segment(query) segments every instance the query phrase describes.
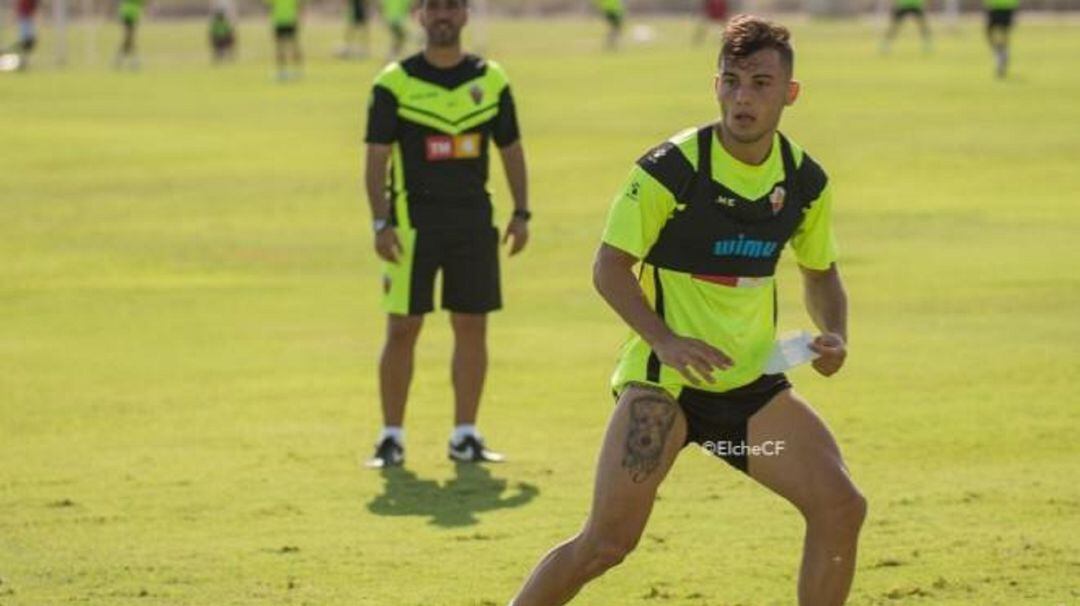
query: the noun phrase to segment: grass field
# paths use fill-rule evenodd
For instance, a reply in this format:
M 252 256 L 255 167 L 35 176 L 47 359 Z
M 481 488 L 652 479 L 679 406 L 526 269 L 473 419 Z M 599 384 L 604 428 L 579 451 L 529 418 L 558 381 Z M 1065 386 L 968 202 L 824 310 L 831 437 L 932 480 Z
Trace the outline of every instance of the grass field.
M 244 24 L 239 65 L 210 69 L 200 23 L 146 26 L 142 73 L 113 73 L 103 65 L 118 32 L 100 31 L 98 60 L 0 78 L 0 604 L 303 604 L 493 606 L 504 604 L 545 550 L 580 527 L 589 503 L 593 463 L 611 403 L 606 380 L 625 330 L 590 288 L 590 262 L 610 199 L 639 153 L 677 130 L 712 119 L 711 50 L 689 46 L 689 21 L 651 21 L 658 39 L 611 56 L 598 52 L 600 24 L 571 21 L 493 23 L 489 48 L 513 78 L 532 176 L 534 241 L 524 255 L 504 262 L 506 310 L 492 318 L 492 367 L 480 424 L 494 446 L 513 457 L 503 467 L 455 468 L 444 459 L 450 422 L 449 331 L 443 314 L 431 316 L 422 339 L 408 423 L 409 462 L 405 471 L 385 475 L 359 469 L 379 426 L 374 368 L 382 336 L 378 277 L 359 180 L 364 109 L 376 63 L 341 63 L 329 58 L 340 32 L 336 24 L 314 24 L 306 33 L 310 64 L 304 81 L 274 84 L 263 23 Z M 803 98 L 785 117 L 784 128 L 827 168 L 836 187 L 838 232 L 852 308 L 850 364 L 830 381 L 800 369 L 792 377 L 830 423 L 870 504 L 851 604 L 1059 605 L 1080 603 L 1079 400 L 1073 388 L 1080 369 L 1080 208 L 1080 80 L 1078 27 L 1022 21 L 1015 42 L 1015 77 L 997 82 L 976 22 L 939 36 L 933 54 L 923 56 L 910 29 L 887 58 L 876 54 L 876 30 L 866 24 L 794 22 Z M 793 508 L 697 450 L 687 450 L 667 481 L 640 549 L 624 564 L 585 590 L 577 604 L 792 605 L 802 525 Z M 781 329 L 809 327 L 791 259 L 783 268 Z M 498 164 L 493 182 L 502 224 L 510 204 Z M 82 53 L 80 30 L 70 44 Z

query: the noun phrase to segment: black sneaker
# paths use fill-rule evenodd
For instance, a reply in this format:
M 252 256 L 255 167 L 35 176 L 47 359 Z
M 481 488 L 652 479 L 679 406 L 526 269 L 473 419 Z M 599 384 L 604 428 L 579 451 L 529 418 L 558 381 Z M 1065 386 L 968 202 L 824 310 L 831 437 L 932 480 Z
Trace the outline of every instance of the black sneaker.
M 448 455 L 451 460 L 462 462 L 491 462 L 493 463 L 502 462 L 506 459 L 504 455 L 487 449 L 483 440 L 476 436 L 468 435 L 456 444 L 452 441 L 449 444 Z
M 397 466 L 401 466 L 404 462 L 404 447 L 391 437 L 387 437 L 377 444 L 375 455 L 364 464 L 369 468 L 383 468 Z

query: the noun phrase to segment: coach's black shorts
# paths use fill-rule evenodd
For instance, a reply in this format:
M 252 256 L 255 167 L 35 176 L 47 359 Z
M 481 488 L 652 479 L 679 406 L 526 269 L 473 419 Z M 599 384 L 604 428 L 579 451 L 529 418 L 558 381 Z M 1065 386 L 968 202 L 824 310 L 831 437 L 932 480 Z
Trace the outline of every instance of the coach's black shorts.
M 398 229 L 397 234 L 403 249 L 399 263 L 385 264 L 384 309 L 389 313 L 403 315 L 418 315 L 433 311 L 436 275 L 441 274 L 441 308 L 452 312 L 476 314 L 488 313 L 501 308 L 501 296 L 498 252 L 500 232 L 493 226 L 472 228 L 434 229 Z
M 274 29 L 275 37 L 280 40 L 289 39 L 294 39 L 297 34 L 297 24 L 275 24 Z
M 687 420 L 688 430 L 686 443 L 697 443 L 729 464 L 744 472 L 748 472 L 748 458 L 745 450 L 748 445 L 748 420 L 777 395 L 792 386 L 784 374 L 762 375 L 762 376 L 747 385 L 725 392 L 717 393 L 684 387 L 677 400 Z
M 1009 28 L 1013 25 L 1015 9 L 991 9 L 987 11 L 987 28 L 998 27 L 1002 27 Z
M 894 9 L 893 14 L 893 20 L 898 21 L 907 15 L 911 15 L 917 17 L 924 17 L 924 11 L 922 8 L 914 7 L 902 7 Z

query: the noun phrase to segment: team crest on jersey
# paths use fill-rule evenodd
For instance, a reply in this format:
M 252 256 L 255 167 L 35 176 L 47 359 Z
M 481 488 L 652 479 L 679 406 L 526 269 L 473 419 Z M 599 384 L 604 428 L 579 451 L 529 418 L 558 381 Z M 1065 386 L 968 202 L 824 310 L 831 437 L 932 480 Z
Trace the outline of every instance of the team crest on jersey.
M 774 188 L 769 197 L 769 201 L 774 215 L 779 214 L 783 208 L 785 202 L 786 192 L 784 188 L 778 185 Z
M 469 90 L 470 95 L 475 104 L 479 105 L 483 99 L 484 93 L 482 88 L 478 85 L 474 84 Z

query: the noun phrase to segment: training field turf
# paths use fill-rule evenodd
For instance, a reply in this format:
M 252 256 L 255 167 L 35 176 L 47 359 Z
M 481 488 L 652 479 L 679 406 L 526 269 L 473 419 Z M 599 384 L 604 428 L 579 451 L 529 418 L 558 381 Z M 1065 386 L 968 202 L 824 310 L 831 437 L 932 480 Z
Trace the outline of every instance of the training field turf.
M 492 366 L 480 424 L 492 444 L 513 459 L 500 467 L 454 467 L 444 458 L 451 413 L 446 316 L 432 315 L 422 337 L 408 419 L 408 465 L 394 474 L 360 470 L 378 427 L 375 368 L 384 320 L 378 309 L 380 284 L 360 182 L 363 112 L 375 64 L 331 60 L 341 28 L 320 23 L 304 32 L 311 64 L 303 82 L 273 83 L 264 23 L 244 24 L 238 65 L 209 68 L 202 23 L 148 25 L 143 32 L 144 70 L 136 74 L 111 72 L 104 64 L 118 34 L 112 24 L 98 33 L 98 64 L 76 60 L 65 72 L 48 67 L 48 33 L 36 71 L 0 77 L 0 604 L 250 604 L 503 606 L 544 551 L 579 528 L 589 505 L 594 460 L 611 403 L 607 380 L 624 328 L 591 289 L 590 265 L 609 202 L 638 154 L 671 134 L 715 116 L 710 90 L 713 49 L 689 46 L 690 21 L 652 21 L 657 38 L 610 56 L 599 51 L 601 23 L 561 20 L 492 23 L 488 50 L 511 73 L 532 176 L 533 241 L 523 256 L 504 261 L 506 310 L 491 319 Z M 827 381 L 802 368 L 792 378 L 830 423 L 870 504 L 851 604 L 1056 605 L 1080 603 L 1078 400 L 1073 388 L 1080 366 L 1080 279 L 1076 274 L 1080 145 L 1080 29 L 1031 19 L 1019 22 L 1013 79 L 998 82 L 975 20 L 937 38 L 933 54 L 923 55 L 912 27 L 904 30 L 891 56 L 877 54 L 877 29 L 867 23 L 793 23 L 803 95 L 782 126 L 827 168 L 835 185 L 838 233 L 851 304 L 851 356 L 843 373 Z M 803 524 L 792 507 L 696 449 L 687 449 L 666 482 L 638 552 L 582 593 L 576 604 L 791 605 Z M 793 260 L 783 262 L 781 329 L 808 328 Z M 501 226 L 510 204 L 498 162 L 492 171 Z M 74 29 L 70 47 L 84 53 L 82 30 Z

